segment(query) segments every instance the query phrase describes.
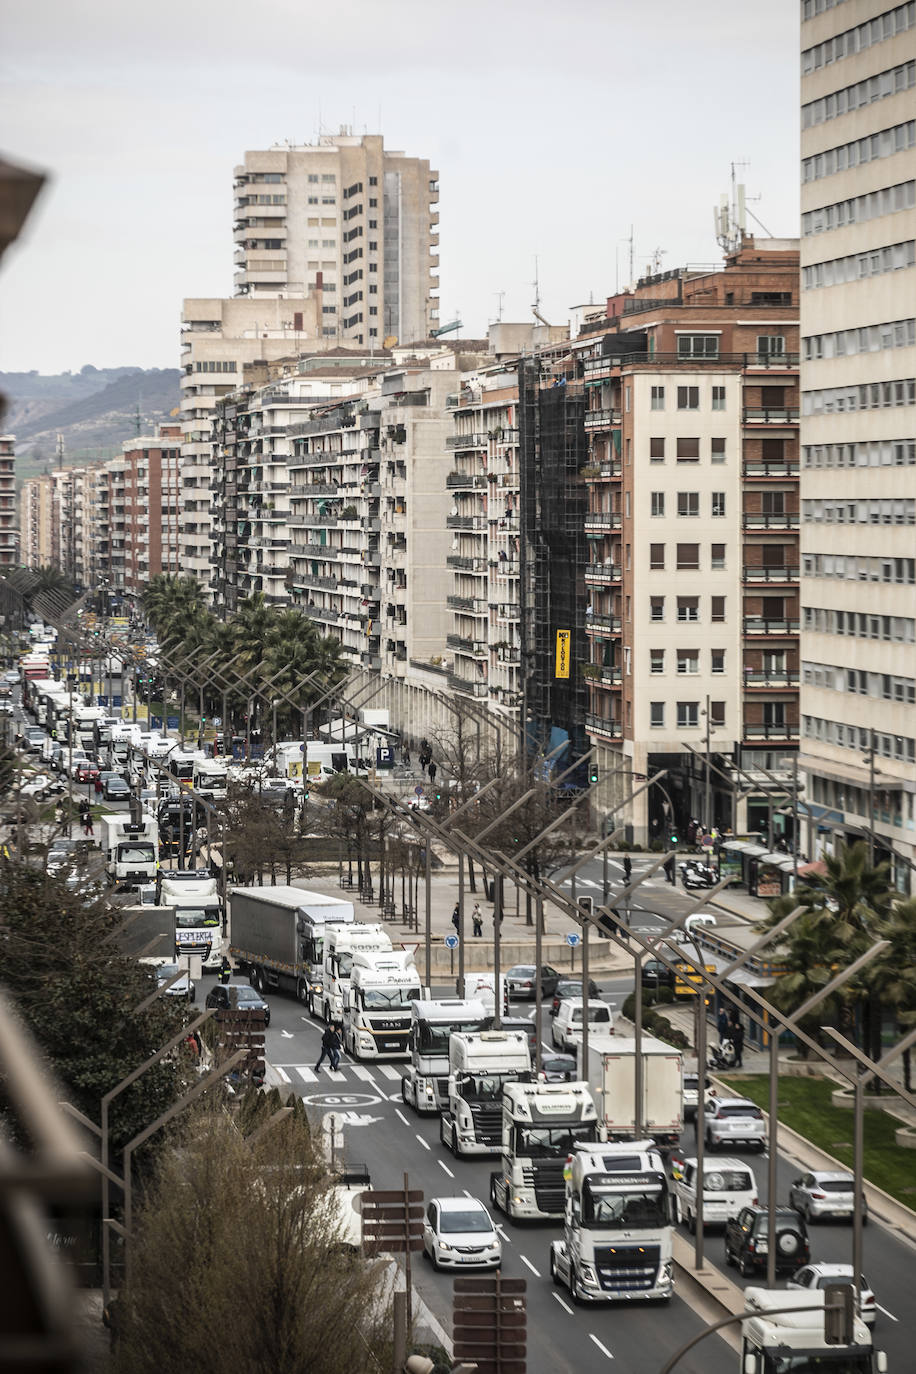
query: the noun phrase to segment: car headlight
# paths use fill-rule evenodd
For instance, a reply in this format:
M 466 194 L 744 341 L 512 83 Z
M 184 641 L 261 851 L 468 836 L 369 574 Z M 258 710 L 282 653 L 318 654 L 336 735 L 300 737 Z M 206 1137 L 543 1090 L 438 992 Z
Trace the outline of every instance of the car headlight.
M 444 1252 L 452 1252 L 453 1247 L 441 1240 L 439 1240 L 438 1243 L 440 1250 Z

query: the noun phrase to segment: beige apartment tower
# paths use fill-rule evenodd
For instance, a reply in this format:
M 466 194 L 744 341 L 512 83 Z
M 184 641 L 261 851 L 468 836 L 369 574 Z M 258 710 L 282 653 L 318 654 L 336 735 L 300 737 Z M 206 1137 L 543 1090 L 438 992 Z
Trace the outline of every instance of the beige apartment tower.
M 916 265 L 916 5 L 882 0 L 804 0 L 802 5 L 801 442 L 801 763 L 807 777 L 810 846 L 818 851 L 865 834 L 878 858 L 891 859 L 896 886 L 912 891 L 916 837 Z

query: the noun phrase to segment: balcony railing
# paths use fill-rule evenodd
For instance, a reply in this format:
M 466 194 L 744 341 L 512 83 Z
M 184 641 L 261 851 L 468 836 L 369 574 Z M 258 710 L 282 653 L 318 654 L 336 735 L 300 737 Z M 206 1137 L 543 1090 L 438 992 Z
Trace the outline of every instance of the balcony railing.
M 743 412 L 743 424 L 777 424 L 782 425 L 799 423 L 799 407 L 744 407 Z
M 621 528 L 621 522 L 622 518 L 620 512 L 603 511 L 599 512 L 587 512 L 584 518 L 584 527 L 586 531 L 607 532 Z
M 753 478 L 776 478 L 797 477 L 799 473 L 799 465 L 797 461 L 788 460 L 775 462 L 767 461 L 748 460 L 743 463 L 743 476 Z
M 488 612 L 488 604 L 484 599 L 454 595 L 447 595 L 446 603 L 449 608 L 461 613 L 477 616 L 486 616 Z
M 743 731 L 743 737 L 747 740 L 773 739 L 778 740 L 797 740 L 799 736 L 799 725 L 787 722 L 776 724 L 745 724 Z
M 595 409 L 597 410 L 586 411 L 584 417 L 585 430 L 596 430 L 605 429 L 621 424 L 621 411 L 612 409 Z
M 484 658 L 488 657 L 488 648 L 485 642 L 475 640 L 471 638 L 454 634 L 447 634 L 446 639 L 447 647 L 451 648 L 474 657 Z
M 486 571 L 487 564 L 485 559 L 455 555 L 447 555 L 446 560 L 446 565 L 455 570 L 473 573 L 482 573 Z
M 743 581 L 753 583 L 761 582 L 768 583 L 790 583 L 798 581 L 799 573 L 799 565 L 766 567 L 762 566 L 745 566 L 743 572 Z
M 622 735 L 621 725 L 620 721 L 606 718 L 592 713 L 587 713 L 585 721 L 586 732 L 593 735 L 598 735 L 604 738 L 619 739 Z
M 744 633 L 748 635 L 780 635 L 797 634 L 799 630 L 799 621 L 795 619 L 766 619 L 759 617 L 744 617 Z
M 621 566 L 609 562 L 605 563 L 591 563 L 585 567 L 585 577 L 586 583 L 595 583 L 606 584 L 620 581 L 622 574 Z
M 446 487 L 450 489 L 483 489 L 486 485 L 486 478 L 481 474 L 476 474 L 453 471 L 446 475 Z
M 465 449 L 486 448 L 488 441 L 488 436 L 486 432 L 472 432 L 463 434 L 450 435 L 446 437 L 445 444 L 447 449 Z
M 482 516 L 449 515 L 446 520 L 447 528 L 451 529 L 473 531 L 485 531 L 488 523 L 487 518 Z
M 787 670 L 779 672 L 771 672 L 746 670 L 744 676 L 744 688 L 771 689 L 782 690 L 796 688 L 799 683 L 799 670 Z
M 602 614 L 586 615 L 585 628 L 587 633 L 603 633 L 607 632 L 620 633 L 621 623 L 619 617 Z
M 799 512 L 787 512 L 780 513 L 754 513 L 744 512 L 742 516 L 742 524 L 745 529 L 773 529 L 777 530 L 794 529 L 799 528 Z
M 497 610 L 497 618 L 512 621 L 518 621 L 520 618 L 520 606 L 516 603 L 503 603 L 498 605 Z

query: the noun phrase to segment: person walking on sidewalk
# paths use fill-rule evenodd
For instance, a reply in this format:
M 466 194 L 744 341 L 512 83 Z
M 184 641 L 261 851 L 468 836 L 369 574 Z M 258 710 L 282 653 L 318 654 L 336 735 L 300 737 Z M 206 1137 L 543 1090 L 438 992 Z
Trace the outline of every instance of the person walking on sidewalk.
M 339 1062 L 340 1040 L 336 1027 L 333 1023 L 329 1023 L 323 1033 L 321 1043 L 321 1053 L 314 1071 L 319 1071 L 325 1058 L 329 1060 L 331 1069 L 335 1070 Z
M 483 918 L 479 903 L 475 902 L 472 914 L 472 918 L 473 934 L 474 938 L 482 938 L 483 930 Z
M 451 918 L 451 921 L 457 934 L 460 928 L 460 906 L 456 901 Z

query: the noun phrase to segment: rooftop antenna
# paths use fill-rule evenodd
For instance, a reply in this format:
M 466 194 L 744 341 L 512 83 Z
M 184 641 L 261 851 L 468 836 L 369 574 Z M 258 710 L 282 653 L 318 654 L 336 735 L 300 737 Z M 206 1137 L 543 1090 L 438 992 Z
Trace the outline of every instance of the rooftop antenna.
M 746 161 L 742 162 L 733 161 L 730 165 L 730 192 L 721 196 L 718 207 L 714 209 L 714 221 L 717 241 L 727 255 L 740 249 L 746 234 L 746 188 L 744 184 L 737 181 L 737 168 L 749 165 Z
M 503 310 L 503 303 L 506 292 L 502 290 L 494 293 L 498 302 L 498 307 L 496 321 L 498 323 L 502 322 Z
M 538 263 L 538 259 L 535 255 L 535 277 L 532 284 L 534 288 L 535 296 L 535 300 L 531 307 L 533 313 L 536 319 L 542 324 L 549 327 L 549 323 L 543 316 L 540 311 L 540 301 Z

